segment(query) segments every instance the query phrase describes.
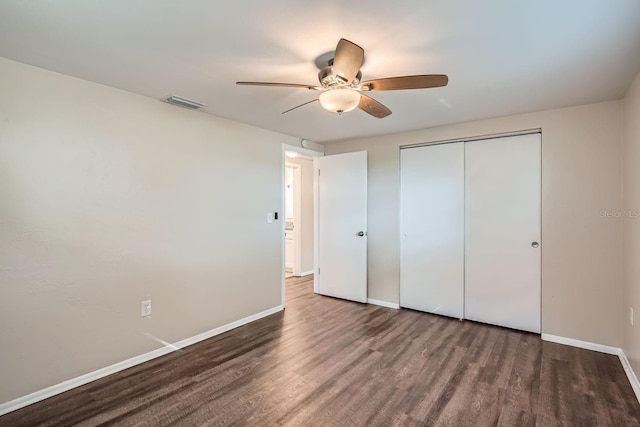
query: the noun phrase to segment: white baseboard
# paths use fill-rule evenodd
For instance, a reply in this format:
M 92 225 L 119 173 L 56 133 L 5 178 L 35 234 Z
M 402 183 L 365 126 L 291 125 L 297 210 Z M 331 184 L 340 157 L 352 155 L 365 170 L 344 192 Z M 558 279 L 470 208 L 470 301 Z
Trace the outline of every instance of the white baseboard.
M 618 356 L 622 366 L 638 401 L 640 402 L 640 383 L 627 358 L 624 352 L 621 348 L 592 343 L 548 334 L 541 334 L 542 340 L 571 346 Z
M 283 310 L 283 305 L 275 307 L 191 337 L 138 356 L 111 365 L 66 381 L 54 385 L 16 399 L 0 404 L 0 416 L 61 393 L 91 382 L 101 378 L 159 357 L 223 333 L 238 327 Z
M 315 272 L 312 270 L 311 270 L 304 272 L 300 273 L 300 277 L 309 276 L 307 275 L 311 275 Z
M 384 307 L 395 309 L 399 309 L 400 307 L 398 303 L 393 303 L 385 301 L 368 298 L 367 299 L 367 303 Z
M 627 358 L 624 352 L 625 351 L 621 351 L 619 355 L 620 360 L 623 368 L 628 378 L 632 388 L 639 402 L 640 402 L 640 383 Z
M 541 333 L 542 340 L 566 345 L 600 352 L 603 353 L 615 355 L 619 355 L 622 351 L 620 348 L 603 345 L 564 337 Z

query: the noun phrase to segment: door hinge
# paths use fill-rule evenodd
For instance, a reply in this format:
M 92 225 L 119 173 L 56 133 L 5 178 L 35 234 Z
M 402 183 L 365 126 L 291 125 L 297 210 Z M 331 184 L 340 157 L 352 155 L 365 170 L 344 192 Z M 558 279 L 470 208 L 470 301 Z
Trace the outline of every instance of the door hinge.
M 320 177 L 320 169 L 318 169 L 318 174 Z
M 320 268 L 318 268 L 318 274 L 320 274 Z

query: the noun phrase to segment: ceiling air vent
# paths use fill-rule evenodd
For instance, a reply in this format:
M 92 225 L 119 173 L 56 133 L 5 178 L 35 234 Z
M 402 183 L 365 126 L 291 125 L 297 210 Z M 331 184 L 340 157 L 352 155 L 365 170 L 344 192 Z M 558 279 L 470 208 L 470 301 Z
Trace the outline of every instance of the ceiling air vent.
M 177 105 L 183 107 L 191 109 L 198 109 L 207 105 L 198 102 L 177 96 L 171 94 L 165 101 L 171 104 Z

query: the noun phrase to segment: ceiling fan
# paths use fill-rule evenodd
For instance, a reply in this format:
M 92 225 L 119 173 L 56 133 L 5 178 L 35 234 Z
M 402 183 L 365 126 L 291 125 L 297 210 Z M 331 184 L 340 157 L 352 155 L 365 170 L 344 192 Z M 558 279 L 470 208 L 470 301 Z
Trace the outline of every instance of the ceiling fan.
M 357 107 L 371 115 L 377 118 L 383 118 L 391 114 L 391 110 L 379 102 L 362 92 L 394 90 L 432 88 L 445 86 L 449 83 L 447 75 L 434 74 L 430 75 L 419 75 L 392 77 L 365 81 L 361 80 L 362 75 L 360 68 L 364 61 L 364 50 L 359 46 L 345 39 L 340 39 L 336 48 L 334 58 L 330 60 L 327 67 L 321 69 L 318 75 L 320 85 L 310 85 L 290 83 L 252 82 L 240 81 L 235 83 L 239 85 L 247 85 L 277 87 L 290 87 L 321 91 L 318 98 L 302 104 L 283 112 L 283 114 L 316 101 L 327 111 L 341 113 L 353 110 Z

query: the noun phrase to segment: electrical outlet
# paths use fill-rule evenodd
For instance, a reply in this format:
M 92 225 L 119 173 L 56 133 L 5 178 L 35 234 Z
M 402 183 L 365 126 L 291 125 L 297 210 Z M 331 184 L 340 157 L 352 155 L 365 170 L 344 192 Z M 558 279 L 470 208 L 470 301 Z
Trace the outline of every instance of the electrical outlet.
M 143 317 L 147 317 L 151 316 L 151 300 L 146 300 L 141 302 L 141 316 Z
M 630 309 L 630 323 L 632 327 L 634 323 L 634 310 L 631 306 Z

